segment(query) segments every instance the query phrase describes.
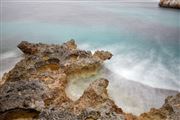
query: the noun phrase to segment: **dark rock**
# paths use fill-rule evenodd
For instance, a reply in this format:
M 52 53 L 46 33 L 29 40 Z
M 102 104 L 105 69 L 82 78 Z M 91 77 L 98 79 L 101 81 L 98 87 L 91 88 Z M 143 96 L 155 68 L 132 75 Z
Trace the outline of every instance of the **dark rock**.
M 165 7 L 174 8 L 180 9 L 180 0 L 160 0 L 159 6 L 161 7 Z

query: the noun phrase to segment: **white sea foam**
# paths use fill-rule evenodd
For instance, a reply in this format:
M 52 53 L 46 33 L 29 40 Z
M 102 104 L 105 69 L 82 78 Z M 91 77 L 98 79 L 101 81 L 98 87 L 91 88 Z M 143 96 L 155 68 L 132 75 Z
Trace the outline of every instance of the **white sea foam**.
M 143 60 L 137 63 L 136 64 L 136 60 L 134 61 L 132 60 L 135 58 L 128 58 L 130 57 L 125 58 L 125 56 L 121 56 L 119 55 L 111 59 L 113 61 L 106 66 L 115 73 L 127 79 L 142 83 L 156 88 L 161 88 L 168 89 L 179 90 L 180 92 L 180 83 L 178 80 L 177 76 L 176 76 L 164 66 L 160 63 L 154 63 L 152 64 L 150 60 Z
M 17 57 L 18 54 L 17 51 L 10 51 L 0 54 L 0 60 L 4 60 L 10 58 Z
M 152 87 L 159 88 L 167 89 L 176 90 L 180 91 L 180 85 L 179 76 L 168 69 L 168 67 L 163 64 L 161 59 L 158 58 L 156 58 L 160 60 L 153 61 L 153 59 L 155 56 L 155 54 L 154 53 L 149 51 L 149 58 L 141 58 L 136 54 L 130 53 L 121 53 L 121 50 L 118 50 L 118 53 L 116 50 L 115 54 L 111 60 L 111 62 L 108 62 L 107 67 L 108 68 L 118 75 L 123 77 L 129 80 L 133 80 L 134 81 L 139 82 Z M 179 67 L 180 65 L 176 65 L 177 69 L 176 70 L 178 73 Z M 114 47 L 109 48 L 110 52 L 111 50 L 113 51 Z
M 148 51 L 148 57 L 143 57 L 145 58 L 140 57 L 133 49 L 134 48 L 126 48 L 125 46 L 115 45 L 109 45 L 101 48 L 97 48 L 99 49 L 111 51 L 113 54 L 113 56 L 111 60 L 104 65 L 114 73 L 120 77 L 122 77 L 126 79 L 138 82 L 152 87 L 157 88 L 167 89 L 180 91 L 180 85 L 179 76 L 171 71 L 168 67 L 163 64 L 161 58 L 157 57 L 155 52 L 152 50 Z M 92 48 L 91 45 L 86 44 L 85 46 L 84 44 L 82 45 L 83 49 L 90 49 L 91 46 L 91 50 L 95 51 L 95 48 Z M 176 72 L 180 71 L 180 65 L 178 64 L 172 66 L 176 66 Z M 169 51 L 163 48 L 163 52 L 164 51 L 170 55 Z M 124 52 L 124 50 L 127 50 L 132 52 Z M 152 60 L 155 58 L 157 58 L 156 62 Z
M 14 67 L 17 62 L 21 59 L 21 55 L 20 51 L 14 50 L 12 51 L 10 51 L 0 54 L 0 78 L 2 78 L 3 74 L 7 72 Z

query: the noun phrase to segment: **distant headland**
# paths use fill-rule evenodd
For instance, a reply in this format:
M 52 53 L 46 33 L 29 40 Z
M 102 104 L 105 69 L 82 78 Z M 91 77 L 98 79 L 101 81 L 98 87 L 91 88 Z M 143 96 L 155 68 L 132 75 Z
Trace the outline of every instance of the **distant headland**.
M 159 6 L 161 7 L 165 7 L 174 8 L 180 9 L 180 0 L 160 0 Z

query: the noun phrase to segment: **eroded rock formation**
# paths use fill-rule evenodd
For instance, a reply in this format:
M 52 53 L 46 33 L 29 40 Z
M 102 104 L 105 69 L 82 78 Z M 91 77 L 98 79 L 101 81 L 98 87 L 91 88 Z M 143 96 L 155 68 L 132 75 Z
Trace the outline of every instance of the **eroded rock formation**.
M 180 120 L 180 93 L 175 96 L 170 96 L 166 98 L 165 103 L 160 109 L 158 109 L 152 108 L 149 112 L 141 114 L 141 117 L 140 115 L 139 120 Z
M 180 0 L 160 0 L 159 6 L 164 7 L 176 8 L 180 9 Z
M 76 45 L 74 39 L 61 45 L 34 44 L 26 42 L 21 42 L 18 46 L 24 53 L 24 58 L 18 63 L 15 66 L 9 73 L 4 74 L 0 88 L 0 114 L 2 120 L 13 119 L 54 119 L 73 120 L 96 119 L 100 118 L 109 120 L 110 119 L 124 119 L 123 113 L 121 109 L 117 107 L 113 101 L 108 97 L 106 88 L 109 82 L 105 79 L 101 79 L 94 82 L 85 90 L 83 95 L 76 101 L 72 101 L 66 94 L 65 89 L 70 78 L 75 75 L 81 75 L 83 74 L 88 75 L 93 73 L 100 69 L 104 60 L 110 59 L 113 55 L 109 52 L 103 51 L 97 51 L 93 54 L 89 51 L 79 50 Z
M 124 113 L 121 108 L 117 107 L 113 100 L 110 99 L 107 93 L 108 80 L 102 78 L 92 82 L 79 99 L 75 101 L 71 100 L 67 95 L 65 90 L 69 80 L 71 77 L 84 75 L 88 76 L 97 72 L 102 66 L 104 61 L 111 58 L 112 54 L 106 51 L 97 51 L 93 54 L 89 51 L 79 50 L 73 39 L 61 45 L 49 45 L 40 43 L 36 44 L 25 42 L 21 42 L 18 46 L 24 53 L 24 58 L 19 62 L 15 66 L 11 71 L 3 75 L 2 81 L 0 85 L 0 120 L 11 120 L 15 119 L 34 120 L 40 119 L 41 120 L 167 120 L 178 120 L 180 113 L 180 94 L 174 97 L 168 97 L 165 104 L 162 108 L 158 109 L 152 109 L 150 112 L 142 114 L 141 116 L 137 117 L 131 114 Z

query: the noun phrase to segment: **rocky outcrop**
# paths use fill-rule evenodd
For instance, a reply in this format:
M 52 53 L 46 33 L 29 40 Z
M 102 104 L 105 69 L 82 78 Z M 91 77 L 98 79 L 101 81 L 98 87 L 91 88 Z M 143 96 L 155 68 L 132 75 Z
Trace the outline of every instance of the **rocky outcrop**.
M 164 7 L 176 8 L 180 9 L 180 0 L 160 0 L 159 6 Z
M 109 82 L 105 79 L 100 79 L 94 82 L 85 90 L 83 95 L 77 100 L 73 101 L 67 96 L 65 91 L 68 81 L 72 76 L 85 74 L 87 76 L 99 70 L 103 64 L 103 61 L 112 58 L 112 53 L 105 51 L 97 51 L 93 54 L 89 51 L 79 50 L 73 39 L 61 45 L 49 45 L 40 43 L 38 44 L 29 43 L 24 41 L 19 44 L 18 46 L 24 54 L 24 59 L 17 63 L 13 69 L 8 73 L 4 74 L 0 88 L 0 120 L 17 119 L 56 119 L 71 120 L 100 119 L 109 120 L 114 119 L 121 120 L 125 119 L 122 110 L 116 106 L 114 102 L 110 99 L 109 99 L 106 88 Z
M 93 54 L 89 51 L 79 50 L 73 39 L 61 45 L 49 45 L 40 43 L 36 44 L 25 42 L 21 42 L 18 46 L 24 53 L 24 58 L 19 62 L 15 66 L 10 72 L 4 74 L 0 87 L 0 120 L 11 120 L 15 119 L 28 120 L 86 120 L 169 120 L 179 120 L 180 110 L 180 94 L 174 97 L 168 97 L 165 104 L 162 108 L 158 109 L 152 109 L 150 112 L 142 114 L 141 116 L 137 117 L 131 114 L 126 113 L 114 103 L 114 101 L 110 99 L 107 92 L 108 80 L 102 78 L 92 82 L 79 99 L 74 101 L 70 99 L 66 93 L 66 88 L 69 81 L 71 77 L 84 75 L 88 76 L 96 73 L 103 65 L 103 61 L 110 59 L 113 55 L 109 52 L 105 51 L 97 51 Z
M 150 111 L 151 112 L 144 113 L 140 115 L 139 120 L 180 120 L 180 93 L 175 96 L 171 96 L 167 97 L 166 101 L 165 99 L 165 104 L 159 109 L 152 108 Z

